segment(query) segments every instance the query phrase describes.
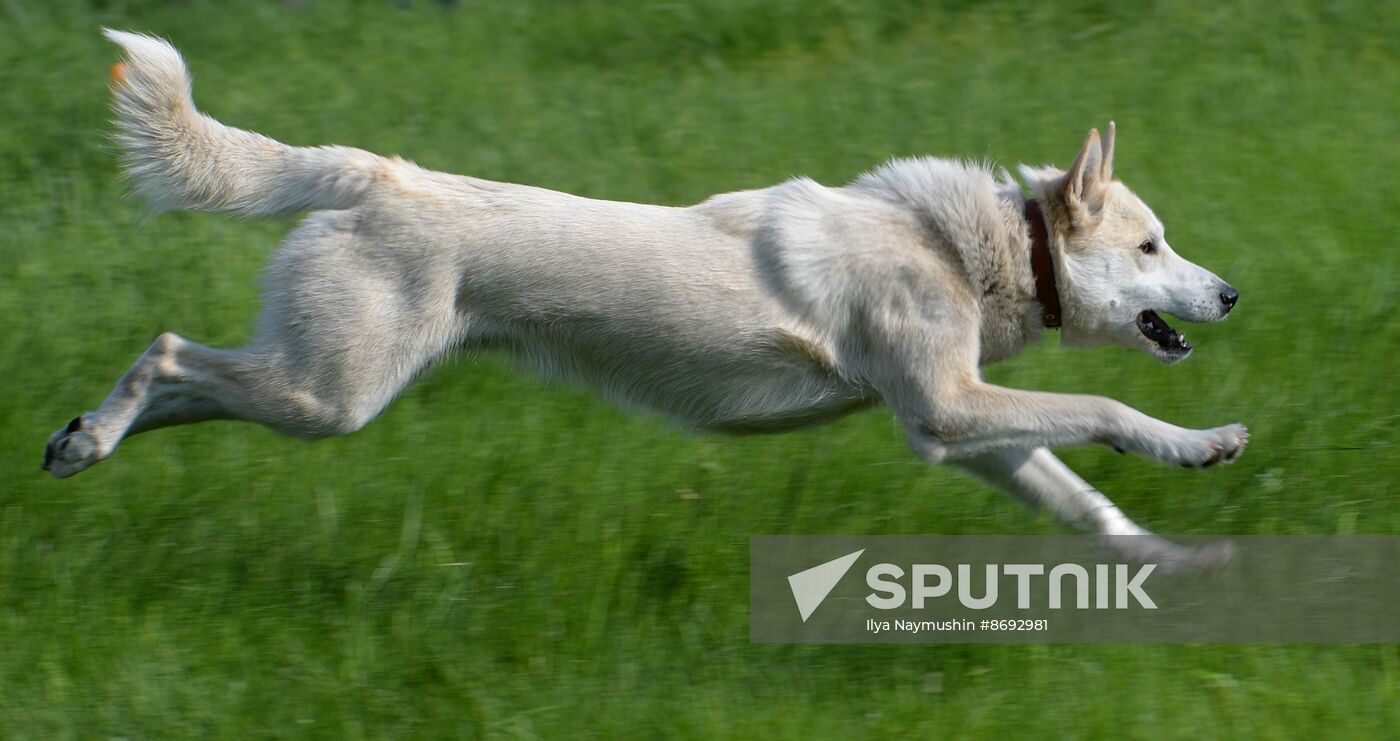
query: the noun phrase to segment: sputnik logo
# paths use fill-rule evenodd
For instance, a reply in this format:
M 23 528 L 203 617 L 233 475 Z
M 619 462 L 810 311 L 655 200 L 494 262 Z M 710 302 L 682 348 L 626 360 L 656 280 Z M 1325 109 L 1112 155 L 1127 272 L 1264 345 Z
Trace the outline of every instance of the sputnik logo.
M 820 605 L 863 553 L 865 548 L 794 574 L 787 578 L 802 620 L 804 624 L 810 616 Z

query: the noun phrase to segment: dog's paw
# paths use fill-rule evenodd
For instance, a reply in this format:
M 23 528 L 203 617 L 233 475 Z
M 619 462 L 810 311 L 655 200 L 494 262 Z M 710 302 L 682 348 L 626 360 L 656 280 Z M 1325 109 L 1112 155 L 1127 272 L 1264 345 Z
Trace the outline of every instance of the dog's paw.
M 1152 438 L 1136 444 L 1114 443 L 1114 449 L 1127 448 L 1164 463 L 1189 468 L 1205 468 L 1221 463 L 1231 463 L 1239 457 L 1248 441 L 1248 430 L 1242 425 L 1235 424 L 1206 430 L 1189 430 L 1178 428 L 1168 435 Z
M 1175 462 L 1188 468 L 1206 468 L 1222 463 L 1231 463 L 1238 459 L 1248 441 L 1248 429 L 1239 423 L 1206 430 L 1194 431 L 1195 441 L 1183 451 L 1183 455 Z
M 1207 467 L 1220 463 L 1231 463 L 1239 458 L 1248 442 L 1249 436 L 1247 428 L 1240 424 L 1232 424 L 1206 431 L 1206 433 L 1215 437 L 1217 441 L 1212 445 L 1213 453 L 1199 466 Z
M 42 468 L 58 478 L 66 478 L 86 469 L 101 459 L 98 441 L 84 426 L 84 417 L 76 417 L 66 426 L 51 435 L 46 445 Z
M 1221 462 L 1232 463 L 1240 457 L 1249 440 L 1249 431 L 1243 424 L 1234 424 L 1218 428 L 1226 442 Z
M 1149 533 L 1142 534 L 1102 536 L 1101 544 L 1117 557 L 1139 564 L 1156 564 L 1162 574 L 1197 575 L 1209 575 L 1222 571 L 1232 562 L 1235 550 L 1231 541 L 1218 541 L 1199 546 L 1185 546 Z

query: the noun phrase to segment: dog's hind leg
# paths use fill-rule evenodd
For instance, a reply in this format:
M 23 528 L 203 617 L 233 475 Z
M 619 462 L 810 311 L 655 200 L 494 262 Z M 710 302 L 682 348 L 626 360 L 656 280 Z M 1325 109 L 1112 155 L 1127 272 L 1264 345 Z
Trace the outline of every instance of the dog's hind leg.
M 998 487 L 1031 507 L 1048 511 L 1061 523 L 1075 530 L 1100 536 L 1104 544 L 1117 556 L 1141 563 L 1157 563 L 1165 570 L 1201 570 L 1221 566 L 1230 559 L 1230 544 L 1223 542 L 1197 548 L 1186 547 L 1155 535 L 1133 522 L 1107 497 L 1075 473 L 1046 448 L 1029 449 L 1005 449 L 958 461 L 956 465 Z
M 265 282 L 263 315 L 257 339 L 247 349 L 235 350 L 212 349 L 170 333 L 162 334 L 122 378 L 97 411 L 82 415 L 49 438 L 43 466 L 57 477 L 70 476 L 109 456 L 124 437 L 158 428 L 215 419 L 248 420 L 299 438 L 317 438 L 350 433 L 372 420 L 424 368 L 462 338 L 469 321 L 455 303 L 456 274 L 447 267 L 439 269 L 417 251 L 384 247 L 378 239 L 357 237 L 352 228 L 357 218 L 348 212 L 322 212 L 302 225 L 273 260 Z
M 387 338 L 383 328 L 366 323 L 358 325 L 360 344 L 321 354 L 309 353 L 294 336 L 282 331 L 246 350 L 225 350 L 206 347 L 169 332 L 161 335 L 122 378 L 98 409 L 76 418 L 49 438 L 44 455 L 44 469 L 61 478 L 76 474 L 110 455 L 125 437 L 158 428 L 217 419 L 252 421 L 289 435 L 311 439 L 354 432 L 378 414 L 417 372 L 450 345 L 443 332 L 407 331 L 391 338 L 395 353 L 382 352 L 375 341 Z
M 207 347 L 171 333 L 162 334 L 122 378 L 98 409 L 74 419 L 48 439 L 43 467 L 57 477 L 72 476 L 110 455 L 125 437 L 163 427 L 219 419 L 250 420 L 291 436 L 312 439 L 354 432 L 376 416 L 425 367 L 450 347 L 464 325 L 446 302 L 390 301 L 359 283 L 348 282 L 328 292 L 336 301 L 298 302 L 279 290 L 271 293 L 261 338 L 246 350 L 226 350 Z
M 96 411 L 82 415 L 51 436 L 45 449 L 44 468 L 60 478 L 75 474 L 111 454 L 122 439 L 133 434 L 167 426 L 217 419 L 239 419 L 257 422 L 286 433 L 304 437 L 315 437 L 345 432 L 358 425 L 351 423 L 344 411 L 306 391 L 287 372 L 277 353 L 264 350 L 231 351 L 209 348 L 171 333 L 162 334 L 130 369 Z

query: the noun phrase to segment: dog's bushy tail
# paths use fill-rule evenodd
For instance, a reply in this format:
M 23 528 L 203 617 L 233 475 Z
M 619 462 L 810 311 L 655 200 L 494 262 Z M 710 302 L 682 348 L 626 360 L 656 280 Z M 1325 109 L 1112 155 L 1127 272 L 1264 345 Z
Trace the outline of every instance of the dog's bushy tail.
M 117 139 L 126 152 L 125 167 L 137 190 L 158 211 L 178 209 L 237 212 L 251 217 L 308 209 L 343 209 L 355 206 L 383 173 L 389 161 L 362 150 L 338 146 L 292 147 L 255 133 L 224 125 L 196 110 L 191 94 L 191 78 L 178 51 L 166 41 L 151 36 L 104 29 L 106 37 L 123 48 L 126 59 L 113 68 L 112 81 L 119 132 Z

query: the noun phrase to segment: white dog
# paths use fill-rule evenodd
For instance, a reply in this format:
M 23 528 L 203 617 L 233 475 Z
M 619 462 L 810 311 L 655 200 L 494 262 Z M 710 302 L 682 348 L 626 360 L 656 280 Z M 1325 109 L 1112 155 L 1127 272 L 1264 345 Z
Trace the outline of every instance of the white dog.
M 427 171 L 408 162 L 345 147 L 295 148 L 218 122 L 195 110 L 187 69 L 175 48 L 151 36 L 106 31 L 127 55 L 112 71 L 121 136 L 135 188 L 157 209 L 223 210 L 251 216 L 313 210 L 271 261 L 258 339 L 242 350 L 214 350 L 169 333 L 160 336 L 97 410 L 75 419 L 48 440 L 44 468 L 67 477 L 110 455 L 124 437 L 156 428 L 213 419 L 243 419 L 307 439 L 349 433 L 368 423 L 425 367 L 454 348 L 500 348 L 532 361 L 546 372 L 590 382 L 615 401 L 648 407 L 696 429 L 726 432 L 776 432 L 822 423 L 883 400 L 901 422 L 914 451 L 930 463 L 956 463 L 1073 526 L 1108 536 L 1140 535 L 1131 548 L 1152 558 L 1218 560 L 1220 552 L 1193 552 L 1148 535 L 1046 448 L 1097 443 L 1180 466 L 1199 467 L 1237 458 L 1248 438 L 1240 424 L 1196 431 L 1161 422 L 1108 398 L 1020 391 L 986 384 L 978 366 L 1010 357 L 1050 326 L 1061 326 L 1067 345 L 1121 344 L 1173 363 L 1192 350 L 1157 312 L 1192 321 L 1220 321 L 1235 304 L 1238 294 L 1221 279 L 1175 254 L 1151 210 L 1111 174 L 1114 126 L 1102 142 L 1094 130 L 1068 170 L 1021 168 L 1032 199 L 1008 176 L 963 162 L 925 158 L 892 162 L 840 188 L 798 178 L 766 189 L 726 194 L 683 208 L 591 200 L 542 189 Z

